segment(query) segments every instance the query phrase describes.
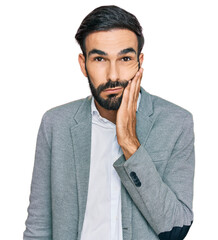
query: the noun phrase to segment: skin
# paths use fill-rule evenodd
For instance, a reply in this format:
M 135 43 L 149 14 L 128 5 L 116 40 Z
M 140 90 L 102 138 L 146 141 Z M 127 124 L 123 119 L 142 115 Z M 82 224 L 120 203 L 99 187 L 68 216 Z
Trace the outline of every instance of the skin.
M 126 29 L 113 29 L 108 31 L 100 31 L 89 34 L 86 38 L 85 44 L 86 48 L 86 58 L 83 54 L 79 54 L 79 63 L 84 76 L 89 78 L 95 88 L 102 84 L 104 85 L 109 81 L 128 82 L 127 87 L 116 87 L 120 90 L 115 95 L 114 100 L 122 96 L 122 100 L 118 110 L 108 110 L 103 107 L 95 100 L 96 106 L 101 116 L 116 124 L 117 140 L 122 149 L 126 160 L 130 158 L 136 151 L 141 146 L 136 134 L 136 116 L 137 102 L 139 94 L 143 70 L 142 68 L 138 69 L 139 64 L 142 65 L 143 61 L 143 55 L 141 52 L 138 58 L 138 44 L 137 37 L 134 32 Z M 104 99 L 108 99 L 109 93 L 105 91 L 102 91 L 99 96 Z

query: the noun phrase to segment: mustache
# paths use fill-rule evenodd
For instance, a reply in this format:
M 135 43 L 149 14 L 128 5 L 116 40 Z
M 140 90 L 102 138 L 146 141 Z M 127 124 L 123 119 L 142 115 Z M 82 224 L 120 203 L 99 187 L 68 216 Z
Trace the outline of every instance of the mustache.
M 96 89 L 98 94 L 99 94 L 103 91 L 108 88 L 123 87 L 125 89 L 127 87 L 129 80 L 116 81 L 112 81 L 110 80 L 105 84 L 103 84 L 99 85 L 97 89 Z M 131 81 L 134 77 L 130 79 Z
M 104 90 L 108 88 L 123 87 L 123 88 L 127 87 L 128 83 L 128 82 L 127 80 L 121 81 L 113 81 L 109 80 L 106 84 L 102 84 L 98 86 L 97 91 L 99 93 Z

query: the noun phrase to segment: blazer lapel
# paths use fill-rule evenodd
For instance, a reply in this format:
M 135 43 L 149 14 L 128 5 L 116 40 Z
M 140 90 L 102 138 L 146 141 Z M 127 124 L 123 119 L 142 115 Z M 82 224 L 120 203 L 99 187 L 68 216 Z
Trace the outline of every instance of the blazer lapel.
M 91 119 L 92 121 L 91 114 L 91 95 L 85 99 L 85 100 L 74 117 L 76 124 L 71 128 L 71 132 L 75 159 L 75 163 L 77 182 L 78 189 L 79 219 L 78 232 L 80 236 L 84 219 L 86 206 L 88 190 L 89 177 L 90 165 L 91 141 L 91 126 L 92 128 Z
M 152 104 L 151 95 L 148 93 L 141 87 L 141 99 L 138 110 L 136 114 L 136 132 L 140 143 L 145 146 L 146 142 L 153 124 L 155 121 L 156 117 L 151 117 L 151 116 L 153 113 L 153 108 Z

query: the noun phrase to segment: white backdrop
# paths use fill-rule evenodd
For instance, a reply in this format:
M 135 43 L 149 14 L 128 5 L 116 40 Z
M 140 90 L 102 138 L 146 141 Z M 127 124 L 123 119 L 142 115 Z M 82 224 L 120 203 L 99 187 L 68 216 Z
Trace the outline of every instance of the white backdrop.
M 0 188 L 1 196 L 0 201 L 1 239 L 22 239 L 27 214 L 37 132 L 43 113 L 52 107 L 90 95 L 87 79 L 82 76 L 77 60 L 80 49 L 73 37 L 82 20 L 91 10 L 101 5 L 115 4 L 126 9 L 136 15 L 144 29 L 145 42 L 144 51 L 145 56 L 142 86 L 152 94 L 160 96 L 185 108 L 194 114 L 196 145 L 196 164 L 194 206 L 195 219 L 186 240 L 216 239 L 217 233 L 218 196 L 217 191 L 218 178 L 217 174 L 218 162 L 217 154 L 218 144 L 217 138 L 218 130 L 217 86 L 218 78 L 218 9 L 216 0 L 185 0 L 181 1 L 173 0 L 134 1 L 126 0 L 107 1 L 103 0 L 84 1 L 54 0 L 18 0 L 2 0 L 0 4 L 0 109 L 1 116 L 0 121 Z

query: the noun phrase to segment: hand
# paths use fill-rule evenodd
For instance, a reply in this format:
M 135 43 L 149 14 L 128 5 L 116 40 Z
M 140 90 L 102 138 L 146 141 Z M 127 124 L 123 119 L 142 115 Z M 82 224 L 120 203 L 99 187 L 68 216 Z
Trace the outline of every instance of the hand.
M 136 132 L 136 118 L 137 102 L 140 90 L 140 86 L 142 77 L 143 70 L 141 67 L 140 69 L 136 74 L 132 80 L 130 80 L 126 88 L 124 89 L 122 101 L 120 106 L 117 112 L 116 123 L 117 140 L 123 151 L 126 160 L 132 156 L 139 147 L 140 143 L 137 137 Z

